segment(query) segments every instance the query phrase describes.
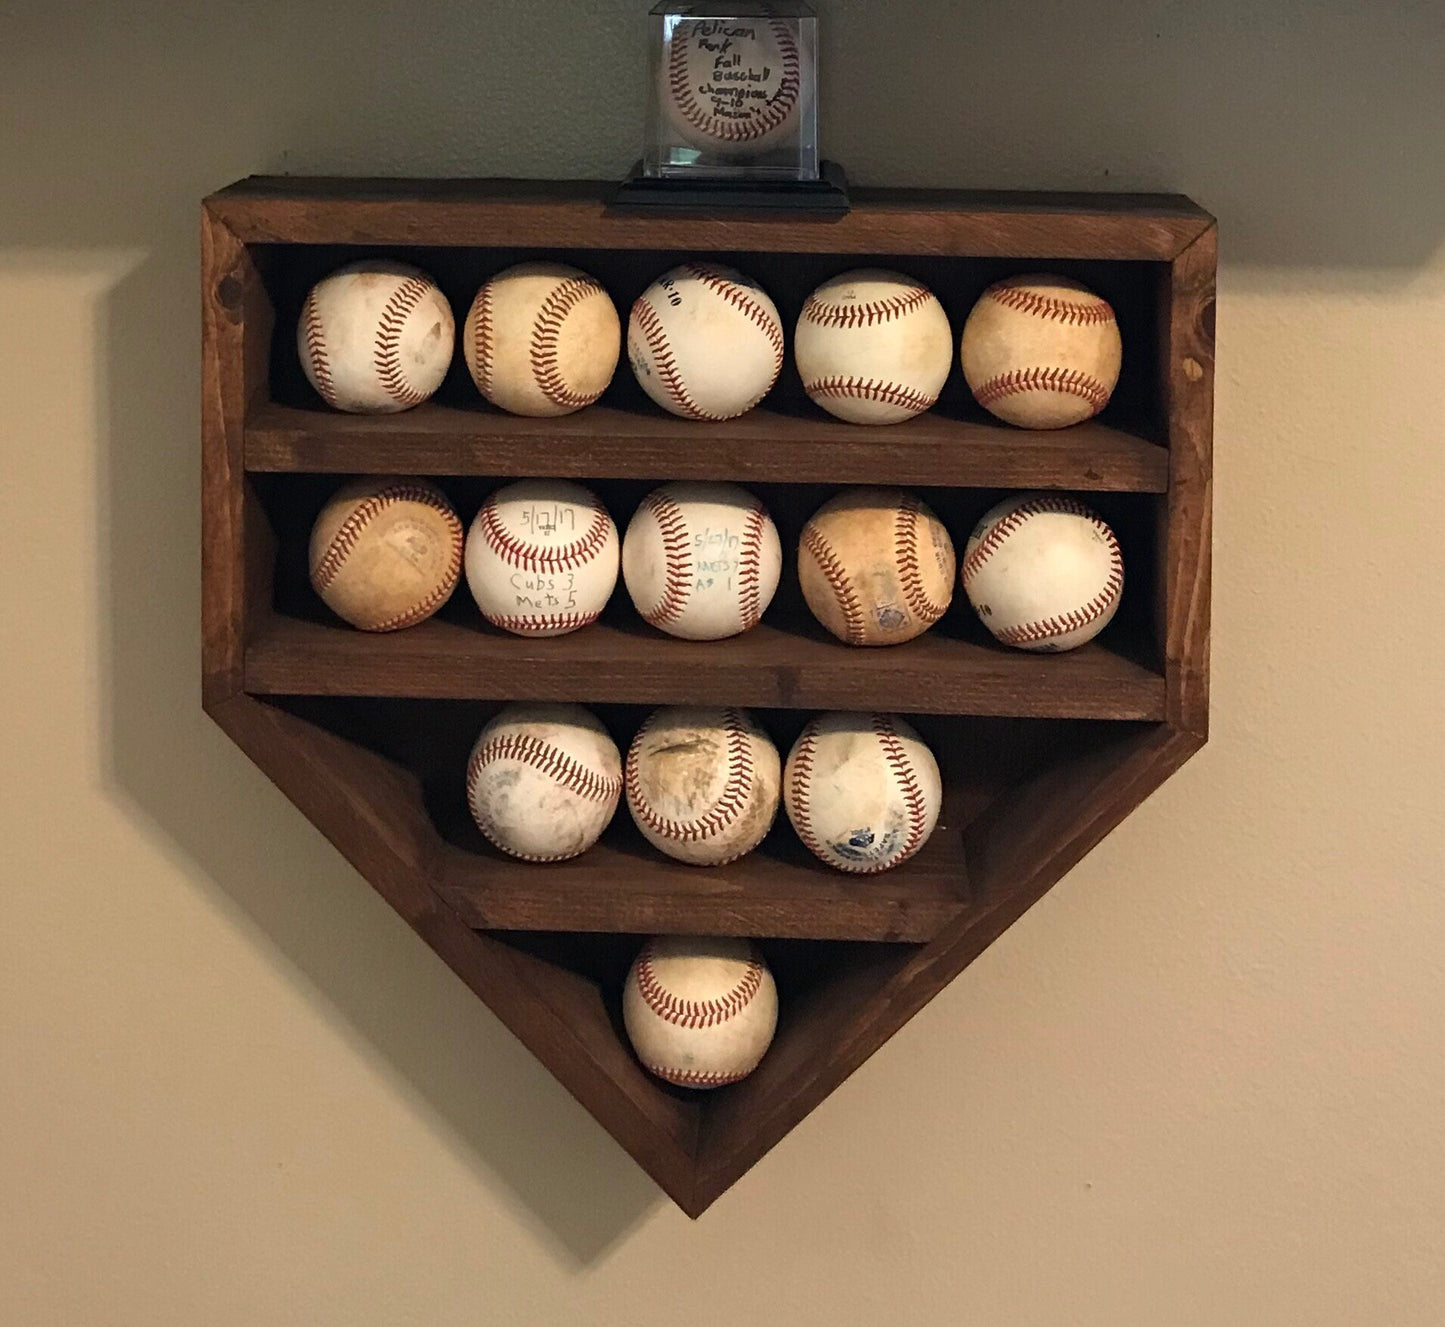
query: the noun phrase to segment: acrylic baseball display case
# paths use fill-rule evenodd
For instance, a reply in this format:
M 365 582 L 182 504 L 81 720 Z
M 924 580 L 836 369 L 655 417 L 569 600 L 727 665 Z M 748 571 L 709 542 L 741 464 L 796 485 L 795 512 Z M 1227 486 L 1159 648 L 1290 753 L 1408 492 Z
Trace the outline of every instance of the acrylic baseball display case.
M 1184 198 L 860 191 L 845 218 L 635 214 L 608 208 L 605 183 L 253 179 L 209 197 L 203 208 L 204 700 L 207 711 L 685 1210 L 698 1215 L 1202 744 L 1207 734 L 1214 222 Z M 659 273 L 692 255 L 728 262 L 757 279 L 776 301 L 789 336 L 808 291 L 851 266 L 893 267 L 924 280 L 941 298 L 956 335 L 979 292 L 1003 274 L 1047 270 L 1079 278 L 1114 304 L 1126 349 L 1118 391 L 1098 418 L 1054 433 L 1019 430 L 987 417 L 954 370 L 937 407 L 903 424 L 867 428 L 830 419 L 808 400 L 791 365 L 759 408 L 726 423 L 680 421 L 650 404 L 623 363 L 601 402 L 559 420 L 506 416 L 480 399 L 459 356 L 435 398 L 403 414 L 359 417 L 327 409 L 296 362 L 294 325 L 309 284 L 347 260 L 384 255 L 419 265 L 436 279 L 460 317 L 485 276 L 524 258 L 554 258 L 597 276 L 622 312 Z M 636 832 L 624 806 L 595 848 L 571 861 L 543 867 L 502 858 L 472 825 L 462 793 L 467 746 L 499 705 L 518 699 L 578 701 L 595 711 L 623 748 L 650 706 L 682 702 L 751 707 L 784 754 L 808 715 L 823 709 L 900 711 L 937 753 L 945 784 L 941 827 L 918 856 L 879 876 L 844 876 L 810 857 L 782 821 L 756 852 L 722 868 L 693 868 L 660 856 Z M 620 588 L 601 622 L 562 638 L 522 639 L 486 627 L 463 587 L 437 618 L 389 635 L 356 632 L 330 615 L 311 592 L 304 559 L 308 527 L 330 491 L 356 473 L 430 476 L 468 521 L 490 489 L 512 477 L 577 477 L 599 493 L 621 528 L 647 490 L 672 478 L 732 479 L 755 491 L 774 513 L 784 544 L 784 582 L 760 626 L 714 643 L 672 639 L 643 624 Z M 806 516 L 841 486 L 867 482 L 912 488 L 941 516 L 960 549 L 974 520 L 1004 493 L 1036 488 L 1080 494 L 1118 531 L 1128 568 L 1121 611 L 1097 640 L 1067 655 L 1031 655 L 994 643 L 958 592 L 946 617 L 917 641 L 882 649 L 854 649 L 827 636 L 802 605 L 793 557 Z M 774 1045 L 752 1077 L 709 1094 L 672 1088 L 647 1075 L 620 1029 L 622 976 L 647 933 L 709 933 L 757 936 L 780 985 L 780 1021 Z
M 700 177 L 811 182 L 819 178 L 816 87 L 817 19 L 808 5 L 795 0 L 772 4 L 659 4 L 650 13 L 646 138 L 642 169 L 646 176 L 676 179 Z

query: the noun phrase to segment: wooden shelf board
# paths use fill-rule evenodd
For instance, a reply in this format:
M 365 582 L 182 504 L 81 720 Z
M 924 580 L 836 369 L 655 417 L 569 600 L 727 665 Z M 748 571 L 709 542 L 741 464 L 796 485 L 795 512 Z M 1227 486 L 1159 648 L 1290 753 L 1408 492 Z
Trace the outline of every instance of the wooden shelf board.
M 463 920 L 477 929 L 733 935 L 754 937 L 923 942 L 933 938 L 969 905 L 961 835 L 940 825 L 923 849 L 904 865 L 874 876 L 853 876 L 830 869 L 790 840 L 774 848 L 774 836 L 753 854 L 719 867 L 697 867 L 675 862 L 652 849 L 630 824 L 623 806 L 604 840 L 571 861 L 547 864 L 516 862 L 489 848 L 473 851 L 450 846 L 441 854 L 436 890 Z
M 1168 487 L 1168 450 L 1097 420 L 1066 430 L 1036 432 L 930 413 L 899 425 L 867 427 L 759 408 L 722 424 L 680 421 L 657 410 L 624 410 L 599 404 L 556 420 L 511 416 L 479 402 L 471 409 L 429 402 L 403 414 L 367 417 L 266 403 L 254 410 L 245 430 L 245 464 L 253 472 L 301 472 L 674 479 L 683 478 L 777 482 L 876 483 L 882 475 L 895 484 L 1163 493 Z
M 242 242 L 613 249 L 676 247 L 725 252 L 747 251 L 885 254 L 963 254 L 982 257 L 1172 260 L 1213 223 L 1209 213 L 1178 195 L 1044 193 L 852 188 L 852 211 L 842 216 L 742 212 L 682 215 L 610 207 L 615 182 L 482 179 L 413 180 L 252 177 L 208 197 L 204 207 Z
M 252 694 L 354 696 L 656 704 L 697 703 L 700 696 L 742 706 L 812 709 L 904 709 L 911 712 L 1042 718 L 1160 720 L 1166 711 L 1165 678 L 1097 641 L 1066 655 L 1036 655 L 930 633 L 906 644 L 878 650 L 858 650 L 817 634 L 762 624 L 737 638 L 697 643 L 667 637 L 636 621 L 600 622 L 566 636 L 544 639 L 511 636 L 480 623 L 462 624 L 436 618 L 400 632 L 374 636 L 344 626 L 273 615 L 262 623 L 245 653 L 245 689 Z

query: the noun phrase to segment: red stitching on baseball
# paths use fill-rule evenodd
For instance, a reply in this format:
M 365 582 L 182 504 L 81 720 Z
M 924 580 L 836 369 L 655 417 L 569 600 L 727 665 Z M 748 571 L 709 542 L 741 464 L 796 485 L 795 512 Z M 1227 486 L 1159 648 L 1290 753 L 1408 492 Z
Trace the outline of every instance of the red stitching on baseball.
M 490 400 L 492 384 L 492 367 L 494 351 L 492 309 L 493 285 L 490 279 L 481 288 L 477 298 L 476 315 L 473 321 L 473 347 L 474 375 L 479 391 Z
M 323 321 L 317 304 L 315 287 L 309 292 L 303 307 L 303 319 L 304 333 L 314 384 L 326 403 L 334 408 L 338 408 L 336 393 L 325 342 Z
M 751 799 L 753 776 L 753 761 L 749 734 L 741 710 L 726 708 L 723 723 L 727 734 L 726 781 L 718 799 L 708 811 L 696 819 L 688 821 L 671 820 L 658 814 L 645 800 L 637 767 L 642 743 L 651 728 L 655 713 L 647 718 L 635 736 L 626 761 L 625 781 L 629 806 L 634 816 L 661 837 L 686 842 L 706 840 L 721 832 L 745 812 Z
M 380 317 L 374 359 L 374 367 L 383 388 L 392 399 L 406 406 L 413 406 L 425 399 L 425 394 L 417 390 L 408 380 L 401 362 L 400 337 L 408 317 L 431 287 L 429 281 L 419 277 L 408 277 L 393 291 Z
M 665 1066 L 646 1064 L 650 1072 L 666 1081 L 679 1086 L 705 1088 L 719 1087 L 739 1081 L 752 1072 L 751 1068 L 737 1071 L 713 1071 L 693 1069 L 678 1069 Z
M 788 800 L 789 813 L 795 832 L 804 845 L 816 856 L 828 861 L 828 853 L 813 831 L 809 803 L 809 792 L 818 735 L 818 718 L 808 721 L 791 754 L 792 770 L 789 788 L 790 796 Z
M 1116 604 L 1122 591 L 1122 568 L 1111 568 L 1110 576 L 1103 591 L 1078 610 L 1072 610 L 1057 616 L 1005 628 L 997 633 L 998 639 L 1007 644 L 1018 645 L 1043 641 L 1083 628 L 1096 620 Z
M 783 73 L 777 90 L 767 103 L 744 121 L 725 120 L 711 115 L 697 103 L 691 87 L 687 69 L 688 36 L 672 38 L 669 65 L 669 86 L 674 101 L 686 121 L 709 136 L 732 142 L 745 142 L 764 137 L 784 122 L 797 101 L 800 88 L 800 73 L 798 52 L 790 30 L 785 23 L 774 20 L 769 25 L 777 42 L 783 63 Z
M 452 552 L 448 566 L 448 576 L 459 576 L 464 538 L 461 522 L 449 504 L 429 488 L 400 483 L 387 486 L 359 502 L 338 528 L 312 575 L 313 586 L 319 593 L 329 587 L 354 549 L 367 524 L 387 506 L 394 501 L 414 502 L 428 507 L 442 515 L 452 536 Z
M 992 286 L 984 292 L 984 296 L 1012 309 L 1028 314 L 1073 325 L 1096 325 L 1114 322 L 1115 316 L 1112 307 L 1101 298 L 1090 296 L 1074 299 L 1045 295 L 1020 284 L 1027 278 L 1009 278 Z
M 655 952 L 654 941 L 648 940 L 637 960 L 636 971 L 639 993 L 650 1010 L 661 1019 L 676 1026 L 692 1029 L 712 1027 L 725 1022 L 744 1010 L 756 995 L 762 984 L 764 969 L 756 955 L 750 956 L 744 973 L 736 986 L 722 995 L 705 1000 L 691 1000 L 680 997 L 663 986 L 652 965 Z
M 802 312 L 803 318 L 818 325 L 834 327 L 853 327 L 890 321 L 904 315 L 930 300 L 933 294 L 926 286 L 916 282 L 907 294 L 861 304 L 827 303 L 815 291 L 805 302 Z
M 665 580 L 658 603 L 641 614 L 649 624 L 661 628 L 679 618 L 686 608 L 692 581 L 692 562 L 686 521 L 680 508 L 665 494 L 655 491 L 644 498 L 644 505 L 655 520 L 663 543 Z
M 962 573 L 966 584 L 1012 534 L 1024 524 L 1029 517 L 1041 514 L 1064 514 L 1078 516 L 1090 521 L 1110 545 L 1114 555 L 1118 556 L 1118 545 L 1112 529 L 1089 507 L 1075 499 L 1066 496 L 1044 495 L 1020 503 L 995 521 L 976 545 L 965 556 Z
M 537 616 L 515 615 L 483 614 L 486 621 L 492 625 L 517 634 L 526 635 L 567 632 L 589 625 L 598 619 L 602 611 L 598 610 L 586 613 L 557 613 Z
M 800 541 L 802 547 L 812 556 L 832 589 L 838 606 L 844 617 L 848 643 L 855 645 L 865 644 L 866 626 L 861 603 L 849 580 L 841 561 L 816 526 L 810 522 L 804 529 Z
M 762 616 L 761 592 L 761 571 L 762 537 L 768 521 L 768 514 L 761 502 L 756 502 L 748 513 L 740 550 L 738 575 L 739 579 L 740 619 L 743 630 L 752 629 Z
M 906 750 L 889 716 L 875 713 L 872 717 L 872 726 L 883 748 L 886 759 L 900 783 L 909 821 L 908 836 L 903 847 L 898 854 L 868 867 L 859 874 L 871 874 L 901 863 L 913 855 L 924 842 L 927 816 L 925 798 L 916 778 Z
M 643 295 L 634 302 L 632 316 L 645 340 L 657 373 L 665 389 L 680 413 L 695 420 L 718 421 L 725 416 L 703 410 L 691 397 L 678 369 L 659 316 Z
M 763 331 L 774 352 L 774 378 L 780 370 L 784 356 L 784 336 L 780 325 L 768 309 L 743 286 L 727 277 L 717 265 L 689 262 L 682 267 L 739 310 Z
M 550 293 L 542 305 L 533 330 L 530 355 L 533 374 L 544 395 L 555 404 L 574 409 L 590 405 L 600 397 L 603 389 L 586 392 L 575 391 L 566 384 L 558 359 L 558 341 L 564 320 L 581 301 L 596 295 L 607 296 L 603 287 L 590 276 L 566 279 Z
M 978 403 L 986 407 L 1003 398 L 1030 391 L 1046 391 L 1075 396 L 1087 402 L 1092 408 L 1093 415 L 1099 413 L 1109 401 L 1112 391 L 1097 379 L 1080 370 L 1051 367 L 1036 367 L 1012 370 L 989 379 L 973 390 Z
M 495 491 L 485 501 L 479 513 L 487 546 L 510 565 L 528 571 L 549 572 L 576 568 L 586 564 L 595 556 L 606 542 L 610 527 L 610 519 L 595 495 L 587 494 L 587 504 L 592 513 L 592 521 L 584 535 L 568 544 L 554 549 L 527 543 L 512 534 L 504 527 L 498 514 Z
M 869 399 L 904 408 L 916 413 L 930 408 L 937 400 L 937 394 L 930 394 L 897 384 L 848 376 L 830 376 L 804 383 L 804 389 L 811 398 L 824 397 L 828 398 L 847 397 Z
M 923 507 L 917 497 L 906 493 L 900 504 L 895 521 L 895 546 L 899 564 L 900 582 L 904 597 L 911 611 L 922 621 L 929 625 L 940 619 L 948 606 L 932 600 L 923 585 L 918 552 L 919 532 L 918 528 Z

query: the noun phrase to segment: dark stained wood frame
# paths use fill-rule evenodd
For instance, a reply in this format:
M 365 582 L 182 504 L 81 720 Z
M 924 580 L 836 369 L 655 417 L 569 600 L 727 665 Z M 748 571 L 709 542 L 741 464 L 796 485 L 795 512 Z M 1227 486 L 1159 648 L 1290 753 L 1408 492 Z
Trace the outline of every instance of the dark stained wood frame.
M 1183 198 L 861 190 L 844 218 L 636 215 L 608 209 L 605 186 L 594 183 L 252 179 L 210 197 L 203 204 L 203 706 L 429 944 L 687 1212 L 696 1217 L 1207 740 L 1215 224 Z M 480 636 L 461 644 L 442 622 L 391 638 L 346 637 L 272 614 L 274 539 L 251 478 L 279 471 L 378 471 L 458 474 L 560 473 L 670 478 L 685 474 L 786 478 L 812 463 L 836 482 L 1034 486 L 1159 494 L 1155 621 L 1163 677 L 1101 650 L 1052 661 L 979 652 L 937 706 L 968 713 L 1123 720 L 1116 740 L 1077 751 L 993 802 L 962 839 L 967 895 L 948 907 L 908 893 L 787 895 L 791 885 L 747 878 L 726 925 L 776 935 L 927 942 L 850 946 L 846 965 L 802 995 L 759 1069 L 746 1081 L 700 1099 L 662 1088 L 640 1068 L 615 1028 L 615 991 L 485 929 L 544 915 L 557 930 L 590 928 L 522 897 L 462 888 L 456 851 L 438 837 L 416 776 L 382 756 L 264 700 L 266 694 L 466 696 Z M 1148 261 L 1157 264 L 1162 449 L 1099 423 L 1054 435 L 918 420 L 904 433 L 780 420 L 763 411 L 716 431 L 706 462 L 678 463 L 655 422 L 596 407 L 552 428 L 436 406 L 380 422 L 291 410 L 267 399 L 272 309 L 264 278 L 268 246 L 280 244 L 775 252 Z M 812 709 L 872 702 L 846 652 L 762 635 L 720 651 L 690 686 L 697 698 Z M 604 677 L 585 700 L 687 700 L 670 668 L 603 636 L 587 666 Z M 642 929 L 702 921 L 697 904 L 664 893 L 626 920 Z M 546 694 L 549 643 L 507 642 L 538 653 L 492 699 Z M 895 659 L 894 688 L 911 692 L 937 668 L 926 647 Z

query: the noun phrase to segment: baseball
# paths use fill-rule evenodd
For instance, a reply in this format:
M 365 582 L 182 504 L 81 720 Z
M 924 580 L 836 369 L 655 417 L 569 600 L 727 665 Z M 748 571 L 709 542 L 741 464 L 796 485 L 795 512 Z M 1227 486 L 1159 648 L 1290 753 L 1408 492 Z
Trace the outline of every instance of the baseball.
M 846 490 L 819 508 L 803 528 L 798 555 L 799 580 L 806 600 L 816 619 L 834 635 L 852 645 L 871 646 L 895 644 L 918 637 L 943 615 L 951 603 L 956 558 L 948 532 L 933 512 L 914 495 L 893 489 L 860 488 Z
M 810 720 L 789 755 L 784 777 L 786 811 L 799 838 L 822 861 L 844 872 L 876 873 L 903 863 L 926 843 L 938 822 L 942 799 L 941 773 L 932 752 L 909 725 L 894 715 L 833 712 Z
M 648 1071 L 672 1084 L 696 1088 L 713 1088 L 745 1078 L 758 1065 L 774 1037 L 778 1013 L 776 984 L 757 947 L 750 940 L 727 937 L 669 937 L 654 937 L 646 942 L 628 972 L 623 994 L 624 1024 L 637 1057 Z
M 781 546 L 776 528 L 764 505 L 744 488 L 721 482 L 675 482 L 648 493 L 629 523 L 622 545 L 622 573 L 628 591 L 640 615 L 652 625 L 672 635 L 691 640 L 715 640 L 740 633 L 756 625 L 773 598 L 781 571 Z
M 468 759 L 466 793 L 471 814 L 486 838 L 501 851 L 530 862 L 552 862 L 577 856 L 595 843 L 614 816 L 622 790 L 621 759 L 617 748 L 599 721 L 585 709 L 571 704 L 516 704 L 503 709 L 482 730 Z
M 773 743 L 746 711 L 735 708 L 673 707 L 654 710 L 637 731 L 627 756 L 625 777 L 628 806 L 643 836 L 666 855 L 693 865 L 721 865 L 741 857 L 757 846 L 771 829 L 779 804 L 780 757 Z
M 433 486 L 416 478 L 374 478 L 355 481 L 338 490 L 324 506 L 311 531 L 308 560 L 311 584 L 328 608 L 353 626 L 370 631 L 390 631 L 413 625 L 433 615 L 451 595 L 462 571 L 463 525 L 445 496 Z
M 1098 414 L 1108 402 L 1119 378 L 1122 349 L 1119 330 L 1112 306 L 1077 282 L 1060 276 L 1028 275 L 1008 278 L 989 287 L 971 310 L 961 337 L 960 356 L 964 376 L 978 403 L 1005 421 L 1028 428 L 1049 429 L 1070 426 Z
M 630 365 L 641 386 L 656 403 L 673 414 L 696 420 L 725 420 L 742 414 L 757 404 L 773 386 L 783 363 L 784 337 L 778 313 L 771 299 L 754 281 L 731 268 L 712 263 L 687 262 L 662 275 L 634 302 L 629 319 L 628 352 Z
M 307 379 L 332 408 L 355 413 L 391 413 L 411 408 L 429 398 L 442 383 L 451 360 L 454 337 L 453 313 L 445 296 L 426 274 L 412 266 L 391 261 L 365 260 L 344 266 L 317 283 L 306 296 L 297 330 L 298 353 Z
M 967 542 L 960 576 L 968 598 L 991 633 L 1003 643 L 1032 651 L 1057 652 L 1076 648 L 1097 636 L 1114 616 L 1123 593 L 1124 569 L 1120 545 L 1111 527 L 1090 508 L 1072 498 L 1047 494 L 1024 494 L 997 504 L 978 521 Z
M 671 129 L 689 145 L 718 156 L 733 158 L 753 156 L 776 147 L 798 131 L 802 90 L 799 53 L 791 26 L 781 20 L 762 18 L 732 18 L 724 20 L 681 20 L 672 25 L 660 71 L 659 99 Z
M 924 284 L 900 273 L 878 269 L 860 269 L 838 275 L 817 288 L 805 302 L 795 330 L 794 357 L 806 392 L 815 403 L 840 419 L 859 424 L 890 424 L 905 420 L 933 406 L 946 380 L 952 360 L 952 332 L 941 303 Z
M 577 269 L 556 263 L 526 262 L 502 270 L 480 287 L 464 324 L 464 354 L 473 379 L 484 397 L 499 408 L 519 415 L 545 417 L 565 415 L 597 401 L 611 381 L 619 354 L 621 325 L 609 295 L 598 281 Z
M 499 488 L 485 500 L 466 538 L 465 565 L 468 586 L 483 616 L 493 625 L 525 637 L 563 635 L 597 620 L 615 587 L 619 562 L 619 544 L 616 524 L 596 496 L 583 486 L 561 480 L 526 480 Z

